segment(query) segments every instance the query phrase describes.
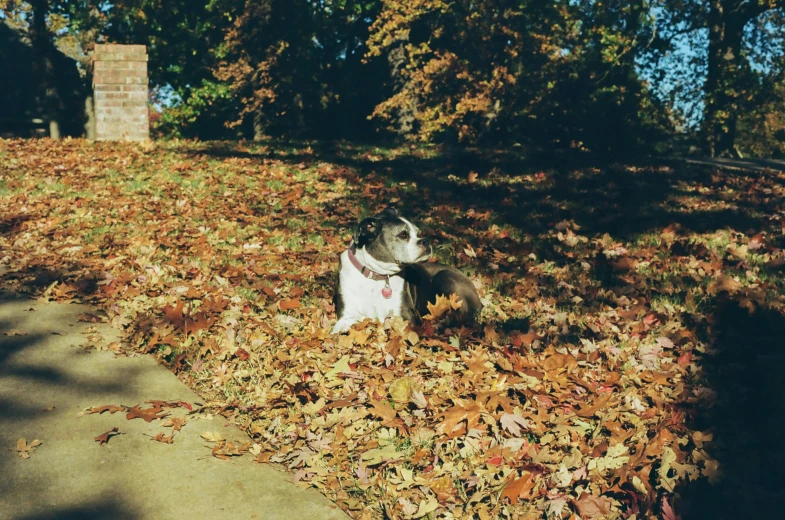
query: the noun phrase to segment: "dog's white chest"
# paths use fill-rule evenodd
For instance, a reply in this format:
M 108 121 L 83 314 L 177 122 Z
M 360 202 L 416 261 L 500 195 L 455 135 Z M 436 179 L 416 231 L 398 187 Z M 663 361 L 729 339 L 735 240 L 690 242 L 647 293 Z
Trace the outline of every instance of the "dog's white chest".
M 382 291 L 387 284 L 387 280 L 374 280 L 366 277 L 350 263 L 346 251 L 341 256 L 341 263 L 339 288 L 344 307 L 342 315 L 332 331 L 341 332 L 347 330 L 354 323 L 361 321 L 366 318 L 382 321 L 388 317 L 401 315 L 404 280 L 398 276 L 390 276 L 389 285 L 392 292 L 389 298 L 385 298 Z

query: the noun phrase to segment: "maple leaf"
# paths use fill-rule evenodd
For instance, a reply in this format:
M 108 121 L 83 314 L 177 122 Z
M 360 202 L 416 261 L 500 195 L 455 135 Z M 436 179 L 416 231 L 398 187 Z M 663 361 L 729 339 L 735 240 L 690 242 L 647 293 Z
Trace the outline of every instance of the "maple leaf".
M 456 429 L 461 422 L 466 421 L 466 425 L 467 431 L 478 425 L 481 414 L 484 410 L 478 403 L 474 402 L 467 407 L 461 405 L 457 405 L 443 413 L 443 420 L 438 427 L 440 433 L 446 434 L 450 434 L 454 433 Z
M 212 370 L 214 377 L 212 380 L 214 386 L 222 386 L 232 379 L 232 372 L 228 368 L 227 364 L 223 362 L 220 366 L 216 367 Z
M 523 471 L 521 477 L 517 478 L 512 478 L 507 484 L 502 492 L 501 497 L 509 499 L 512 505 L 517 505 L 520 499 L 529 499 L 531 491 L 534 487 L 536 482 L 531 472 Z
M 385 423 L 394 420 L 397 415 L 396 411 L 390 404 L 386 402 L 382 402 L 371 400 L 370 403 L 374 409 L 371 410 L 372 414 L 382 419 Z
M 663 496 L 661 502 L 661 506 L 662 516 L 663 520 L 681 520 L 681 516 L 677 515 L 674 511 L 667 499 L 667 497 Z
M 143 409 L 139 407 L 139 404 L 128 409 L 128 413 L 126 415 L 126 419 L 131 420 L 136 418 L 140 418 L 149 423 L 157 419 L 161 419 L 171 414 L 164 411 L 160 408 L 155 407 Z
M 439 318 L 451 310 L 457 310 L 461 308 L 462 302 L 457 295 L 453 293 L 448 298 L 443 295 L 437 295 L 433 303 L 427 301 L 428 314 L 422 317 L 426 320 L 434 320 Z
M 163 308 L 164 315 L 167 321 L 173 326 L 175 330 L 190 334 L 206 329 L 209 329 L 215 321 L 215 318 L 208 318 L 206 314 L 202 312 L 198 313 L 192 317 L 187 316 L 184 312 L 184 300 L 179 300 L 176 305 L 168 305 Z
M 370 473 L 367 468 L 367 467 L 362 465 L 362 463 L 359 463 L 357 468 L 354 473 L 358 480 L 361 485 L 367 485 L 371 483 L 369 479 Z
M 16 446 L 16 450 L 21 458 L 25 459 L 29 459 L 33 450 L 42 444 L 42 441 L 37 439 L 32 441 L 27 445 L 25 438 L 20 438 L 17 442 Z
M 521 428 L 528 429 L 530 428 L 529 421 L 517 414 L 504 413 L 500 419 L 500 423 L 505 430 L 515 437 L 519 437 L 521 433 Z
M 118 427 L 113 427 L 112 429 L 101 434 L 94 438 L 95 441 L 99 443 L 99 445 L 103 445 L 108 443 L 110 437 L 116 435 L 120 434 Z
M 468 369 L 478 376 L 489 370 L 490 367 L 488 361 L 488 357 L 479 349 L 471 351 L 471 356 L 461 356 L 466 364 Z
M 587 493 L 583 493 L 580 498 L 572 501 L 581 517 L 587 520 L 592 520 L 605 517 L 607 515 L 611 514 L 611 508 L 612 500 L 604 496 L 595 496 Z

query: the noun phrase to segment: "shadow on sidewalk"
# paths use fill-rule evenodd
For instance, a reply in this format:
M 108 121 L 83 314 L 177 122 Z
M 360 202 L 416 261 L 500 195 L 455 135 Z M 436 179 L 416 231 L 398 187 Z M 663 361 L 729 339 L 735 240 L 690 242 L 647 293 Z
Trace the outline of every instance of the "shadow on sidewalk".
M 118 500 L 113 498 L 98 498 L 98 499 L 78 505 L 61 508 L 56 508 L 43 513 L 36 514 L 19 517 L 14 520 L 134 520 L 140 517 L 128 510 L 124 504 Z

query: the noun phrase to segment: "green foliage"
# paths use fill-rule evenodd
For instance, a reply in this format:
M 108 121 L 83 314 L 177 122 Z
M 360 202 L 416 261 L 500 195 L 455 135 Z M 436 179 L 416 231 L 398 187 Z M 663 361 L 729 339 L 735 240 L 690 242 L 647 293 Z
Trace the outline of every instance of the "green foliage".
M 767 101 L 755 109 L 741 115 L 739 122 L 739 138 L 738 143 L 739 147 L 744 153 L 759 157 L 785 157 L 785 81 L 781 81 L 772 89 L 772 93 Z
M 188 89 L 188 97 L 172 106 L 165 106 L 159 116 L 151 117 L 151 125 L 154 135 L 158 137 L 172 137 L 181 138 L 185 137 L 220 138 L 229 138 L 234 136 L 222 123 L 238 107 L 233 101 L 230 88 L 226 84 L 204 79 L 199 87 Z
M 94 41 L 147 44 L 151 82 L 165 108 L 153 123 L 158 135 L 207 138 L 270 137 L 362 137 L 396 135 L 415 142 L 477 144 L 528 143 L 605 151 L 651 150 L 682 132 L 699 130 L 707 151 L 718 154 L 732 151 L 737 140 L 747 152 L 776 153 L 781 95 L 776 92 L 785 71 L 785 17 L 781 2 L 773 0 L 633 0 L 546 2 L 539 0 L 229 0 L 64 0 L 20 1 L 0 0 L 0 10 L 9 24 L 25 27 L 41 11 L 60 46 L 85 63 Z M 689 76 L 681 85 L 665 82 L 667 58 L 682 53 Z M 688 101 L 692 113 L 673 103 L 676 98 Z

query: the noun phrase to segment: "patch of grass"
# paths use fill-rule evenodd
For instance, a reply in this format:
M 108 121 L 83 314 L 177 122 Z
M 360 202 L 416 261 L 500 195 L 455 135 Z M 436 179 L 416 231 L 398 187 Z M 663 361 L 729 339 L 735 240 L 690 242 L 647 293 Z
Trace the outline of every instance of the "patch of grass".
M 265 186 L 270 189 L 276 192 L 278 192 L 283 191 L 286 186 L 286 185 L 283 181 L 279 180 L 269 180 L 265 182 Z
M 239 296 L 251 302 L 255 302 L 259 300 L 259 296 L 257 292 L 251 289 L 244 287 L 240 286 L 236 289 Z

